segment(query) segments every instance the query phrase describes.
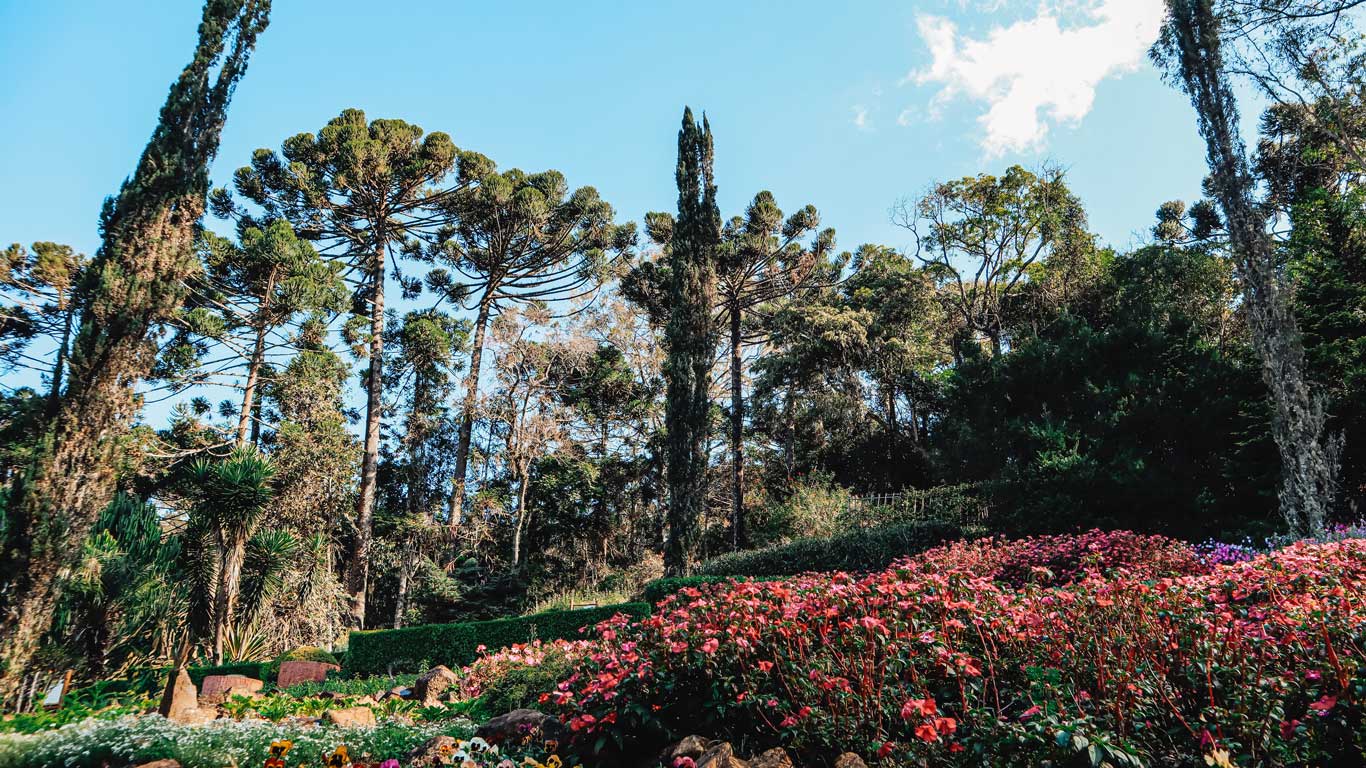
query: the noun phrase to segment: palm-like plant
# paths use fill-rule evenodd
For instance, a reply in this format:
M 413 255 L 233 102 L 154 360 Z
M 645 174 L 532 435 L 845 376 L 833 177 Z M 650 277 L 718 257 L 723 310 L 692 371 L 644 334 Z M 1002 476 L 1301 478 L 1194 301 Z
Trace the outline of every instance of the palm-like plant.
M 268 459 L 252 449 L 240 449 L 220 461 L 201 459 L 190 466 L 186 474 L 186 492 L 192 503 L 190 520 L 182 550 L 191 580 L 190 622 L 192 631 L 202 636 L 212 635 L 215 662 L 222 664 L 225 642 L 238 612 L 239 597 L 244 593 L 243 572 L 251 551 L 251 569 L 246 584 L 247 607 L 253 618 L 271 584 L 278 581 L 284 562 L 271 556 L 293 548 L 274 533 L 254 538 L 265 508 L 273 494 L 274 467 Z

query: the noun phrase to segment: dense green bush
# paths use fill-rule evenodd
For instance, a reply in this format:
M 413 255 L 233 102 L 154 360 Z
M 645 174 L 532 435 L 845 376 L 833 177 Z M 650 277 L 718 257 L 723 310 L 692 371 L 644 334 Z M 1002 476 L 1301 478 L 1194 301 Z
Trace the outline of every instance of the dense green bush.
M 666 577 L 652 580 L 644 585 L 642 598 L 652 606 L 656 605 L 665 598 L 685 588 L 696 587 L 706 584 L 725 582 L 735 580 L 744 580 L 743 577 L 738 578 L 724 575 L 698 575 L 685 577 Z
M 336 665 L 340 667 L 341 663 L 333 654 L 320 648 L 312 646 L 302 646 L 286 652 L 267 664 L 262 665 L 262 672 L 267 676 L 262 679 L 272 683 L 277 679 L 280 667 L 286 661 L 310 661 Z
M 323 756 L 344 743 L 356 759 L 376 764 L 387 758 L 403 759 L 409 751 L 440 733 L 466 739 L 472 731 L 468 721 L 413 725 L 385 722 L 374 727 L 344 728 L 322 725 L 310 728 L 258 721 L 216 721 L 211 725 L 178 725 L 158 716 L 138 717 L 127 716 L 116 719 L 91 719 L 34 735 L 0 735 L 0 768 L 30 768 L 56 766 L 71 768 L 97 768 L 110 765 L 136 765 L 162 759 L 173 759 L 186 768 L 222 768 L 263 765 L 271 741 L 288 737 L 294 744 L 289 763 L 321 765 Z
M 707 576 L 747 576 L 752 577 L 789 576 L 806 572 L 841 571 L 870 571 L 884 569 L 898 558 L 918 553 L 942 543 L 975 535 L 976 531 L 952 523 L 936 522 L 916 522 L 873 529 L 857 530 L 827 538 L 800 539 L 789 543 L 750 551 L 726 554 L 705 562 L 699 567 L 699 574 Z
M 520 617 L 477 622 L 417 626 L 394 630 L 355 631 L 351 633 L 347 656 L 347 672 L 354 675 L 375 674 L 415 670 L 425 663 L 429 665 L 441 664 L 454 668 L 462 667 L 477 659 L 479 646 L 495 649 L 536 639 L 546 640 L 579 638 L 579 628 L 597 623 L 619 613 L 641 617 L 649 615 L 651 606 L 645 603 L 626 603 L 598 608 L 547 612 Z
M 266 681 L 272 681 L 274 677 L 269 674 L 271 664 L 259 662 L 239 662 L 215 666 L 188 667 L 187 671 L 193 683 L 198 687 L 202 686 L 204 679 L 212 675 L 229 675 L 236 674 Z

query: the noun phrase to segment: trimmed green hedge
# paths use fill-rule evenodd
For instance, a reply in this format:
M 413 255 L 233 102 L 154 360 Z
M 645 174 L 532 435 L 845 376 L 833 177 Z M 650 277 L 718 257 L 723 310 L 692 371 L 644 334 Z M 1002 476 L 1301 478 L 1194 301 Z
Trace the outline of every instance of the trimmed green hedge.
M 651 606 L 646 603 L 626 603 L 618 605 L 587 609 L 551 611 L 520 617 L 475 622 L 416 626 L 393 630 L 352 631 L 346 656 L 346 671 L 351 675 L 385 674 L 389 672 L 414 672 L 424 663 L 433 666 L 440 664 L 453 668 L 466 666 L 478 657 L 477 647 L 482 645 L 491 650 L 533 640 L 576 639 L 580 637 L 579 629 L 601 622 L 620 612 L 638 618 L 650 615 Z
M 952 523 L 927 521 L 852 531 L 827 538 L 810 538 L 750 551 L 726 554 L 705 562 L 699 568 L 699 575 L 717 577 L 759 577 L 790 576 L 813 571 L 872 571 L 884 569 L 898 558 L 924 551 L 945 542 L 976 535 L 976 531 Z
M 269 663 L 245 662 L 240 662 L 214 666 L 187 667 L 187 671 L 193 683 L 198 687 L 202 687 L 204 678 L 213 675 L 226 675 L 237 674 L 269 682 L 274 682 L 268 674 Z
M 643 592 L 643 599 L 653 607 L 665 598 L 685 588 L 696 587 L 707 584 L 735 581 L 743 581 L 745 577 L 740 577 L 713 575 L 698 575 L 683 577 L 666 577 L 652 580 L 644 585 Z

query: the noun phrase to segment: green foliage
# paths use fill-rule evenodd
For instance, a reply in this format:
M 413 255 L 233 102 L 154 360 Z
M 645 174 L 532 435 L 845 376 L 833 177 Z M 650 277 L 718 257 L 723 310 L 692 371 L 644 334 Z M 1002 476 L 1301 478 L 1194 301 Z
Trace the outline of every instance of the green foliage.
M 241 675 L 269 682 L 272 678 L 269 672 L 271 665 L 267 663 L 255 662 L 238 662 L 220 665 L 188 667 L 187 672 L 193 683 L 198 687 L 202 685 L 205 678 L 214 675 Z
M 758 577 L 789 576 L 807 572 L 842 571 L 860 572 L 883 569 L 899 558 L 926 550 L 945 542 L 969 537 L 974 531 L 952 523 L 940 522 L 917 522 L 880 528 L 852 531 L 827 538 L 809 538 L 751 551 L 725 554 L 702 563 L 697 570 L 701 575 L 727 577 Z
M 709 394 L 716 333 L 713 311 L 716 293 L 716 264 L 721 237 L 721 223 L 713 171 L 714 151 L 712 135 L 706 118 L 697 124 L 690 109 L 685 109 L 682 128 L 679 133 L 676 183 L 679 191 L 677 220 L 670 229 L 668 260 L 670 279 L 668 294 L 671 311 L 665 331 L 666 362 L 663 369 L 667 383 L 665 421 L 667 459 L 665 463 L 669 491 L 668 532 L 664 566 L 669 575 L 685 575 L 690 569 L 699 535 L 698 521 L 704 509 L 708 458 L 706 451 L 711 406 Z
M 288 738 L 295 744 L 289 755 L 291 764 L 321 765 L 325 756 L 344 743 L 355 760 L 376 764 L 388 758 L 403 759 L 409 751 L 439 734 L 468 739 L 473 733 L 469 721 L 459 720 L 437 724 L 412 726 L 388 721 L 371 728 L 342 728 L 323 725 L 303 730 L 294 725 L 255 721 L 222 722 L 211 725 L 178 725 L 156 716 L 138 718 L 98 719 L 30 736 L 0 736 L 0 768 L 32 768 L 36 766 L 64 766 L 68 768 L 100 768 L 107 765 L 134 765 L 165 759 L 174 760 L 186 768 L 233 768 L 264 765 L 271 741 Z
M 1255 534 L 1269 521 L 1276 473 L 1259 370 L 1246 347 L 1227 339 L 1228 309 L 1232 302 L 1227 267 L 1217 255 L 1190 249 L 1156 246 L 1112 261 L 1092 315 L 1065 315 L 1003 356 L 968 355 L 951 376 L 944 417 L 937 434 L 943 472 L 950 477 L 986 481 L 996 526 L 1018 533 L 1058 532 L 1088 527 L 1122 528 L 1194 539 L 1240 530 Z
M 281 665 L 287 661 L 312 661 L 340 666 L 340 661 L 331 653 L 323 649 L 311 646 L 302 646 L 283 653 L 268 664 L 264 665 L 264 672 L 267 676 L 265 680 L 272 681 L 276 679 Z
M 642 618 L 650 614 L 650 605 L 643 603 L 628 603 L 620 605 L 565 611 L 554 611 L 520 617 L 478 622 L 417 626 L 393 630 L 353 631 L 350 636 L 347 657 L 347 672 L 351 674 L 379 674 L 394 670 L 415 670 L 424 664 L 433 665 L 441 664 L 454 668 L 466 666 L 478 658 L 480 646 L 495 649 L 533 640 L 577 639 L 581 628 L 593 625 L 618 613 Z
M 557 684 L 572 672 L 573 665 L 564 655 L 548 652 L 538 665 L 513 664 L 500 675 L 482 685 L 479 700 L 479 708 L 490 716 L 495 716 L 521 708 L 537 708 L 539 695 L 555 690 Z
M 296 698 L 314 697 L 322 693 L 332 693 L 347 696 L 370 696 L 375 697 L 396 687 L 410 687 L 415 683 L 417 675 L 413 674 L 391 676 L 383 675 L 372 675 L 361 677 L 336 677 L 330 676 L 319 682 L 303 682 L 280 690 L 285 693 Z
M 650 581 L 643 587 L 643 598 L 645 602 L 653 606 L 658 604 L 661 600 L 683 589 L 694 588 L 707 584 L 732 582 L 745 580 L 744 576 L 712 575 L 696 575 L 684 577 L 666 577 Z

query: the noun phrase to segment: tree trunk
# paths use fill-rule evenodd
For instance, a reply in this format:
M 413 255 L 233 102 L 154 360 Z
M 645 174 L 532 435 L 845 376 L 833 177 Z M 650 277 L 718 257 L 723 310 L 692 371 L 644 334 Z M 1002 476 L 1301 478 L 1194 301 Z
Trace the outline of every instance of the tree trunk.
M 516 517 L 516 523 L 513 540 L 512 564 L 515 569 L 521 563 L 521 554 L 523 533 L 525 525 L 527 486 L 528 481 L 526 468 L 522 467 L 518 469 L 520 476 Z
M 1222 208 L 1235 262 L 1242 280 L 1253 346 L 1261 358 L 1263 379 L 1268 388 L 1273 409 L 1272 427 L 1282 464 L 1281 513 L 1292 530 L 1303 535 L 1321 532 L 1328 518 L 1336 491 L 1339 447 L 1326 431 L 1327 409 L 1323 398 L 1312 391 L 1304 369 L 1304 350 L 1298 327 L 1278 274 L 1274 246 L 1267 231 L 1266 215 L 1260 212 L 1253 200 L 1254 186 L 1240 133 L 1239 112 L 1221 59 L 1219 22 L 1209 0 L 1168 0 L 1180 57 L 1181 77 L 1197 113 L 1199 130 L 1205 140 L 1212 192 Z
M 370 365 L 367 374 L 367 417 L 365 430 L 361 482 L 355 523 L 356 531 L 347 574 L 347 588 L 350 595 L 349 618 L 352 627 L 364 628 L 374 504 L 376 496 L 377 470 L 383 402 L 382 403 L 385 262 L 386 248 L 382 243 L 375 251 L 370 279 L 373 287 L 370 335 Z
M 214 651 L 215 663 L 219 665 L 224 664 L 224 646 L 228 632 L 232 629 L 235 616 L 241 573 L 245 552 L 245 539 L 235 538 L 225 549 L 220 558 L 220 571 L 214 609 Z
M 403 625 L 403 619 L 405 611 L 409 584 L 409 563 L 401 563 L 399 567 L 398 586 L 395 604 L 395 610 L 392 625 L 392 629 L 400 629 Z
M 252 426 L 255 422 L 255 397 L 264 358 L 266 327 L 266 315 L 269 311 L 271 296 L 273 292 L 277 269 L 273 269 L 267 281 L 267 286 L 256 314 L 255 334 L 252 355 L 249 362 L 247 382 L 244 391 L 236 438 L 236 447 L 241 448 L 245 446 L 250 435 L 254 433 Z
M 63 309 L 64 314 L 62 335 L 60 341 L 53 370 L 46 414 L 46 418 L 50 419 L 56 415 L 61 396 L 61 387 L 70 346 L 70 342 L 76 311 L 72 299 L 68 297 L 67 304 Z
M 732 302 L 730 309 L 730 370 L 731 412 L 730 416 L 731 484 L 732 548 L 738 551 L 747 540 L 744 517 L 744 466 L 743 435 L 744 417 L 742 365 L 742 314 L 738 303 Z
M 480 302 L 474 332 L 469 371 L 466 377 L 461 419 L 458 436 L 454 474 L 454 486 L 449 505 L 450 526 L 453 530 L 462 524 L 469 450 L 472 437 L 472 430 L 479 385 L 479 378 L 486 327 L 490 316 L 493 286 L 490 286 Z

